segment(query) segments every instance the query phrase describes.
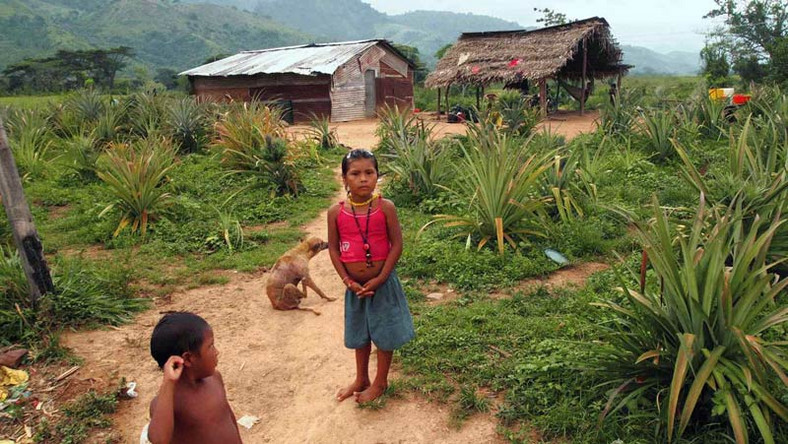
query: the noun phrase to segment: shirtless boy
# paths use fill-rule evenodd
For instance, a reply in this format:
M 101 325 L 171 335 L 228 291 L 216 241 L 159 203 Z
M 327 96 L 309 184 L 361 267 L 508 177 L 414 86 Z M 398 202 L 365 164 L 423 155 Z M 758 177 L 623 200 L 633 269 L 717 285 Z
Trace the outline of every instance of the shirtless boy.
M 184 312 L 171 312 L 162 317 L 154 329 L 151 339 L 151 353 L 164 374 L 158 394 L 152 401 L 150 407 L 151 420 L 148 431 L 148 440 L 153 444 L 186 443 L 191 444 L 242 443 L 234 414 L 227 400 L 222 377 L 216 369 L 219 353 L 215 347 L 212 329 L 204 319 L 192 313 Z

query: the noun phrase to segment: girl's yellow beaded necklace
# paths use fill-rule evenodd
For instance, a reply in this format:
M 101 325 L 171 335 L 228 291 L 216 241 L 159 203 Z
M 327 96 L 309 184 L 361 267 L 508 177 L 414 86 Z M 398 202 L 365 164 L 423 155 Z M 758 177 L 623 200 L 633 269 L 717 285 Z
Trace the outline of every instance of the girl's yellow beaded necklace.
M 352 196 L 349 196 L 348 201 L 352 207 L 362 207 L 370 204 L 375 199 L 380 195 L 376 194 L 373 194 L 369 199 L 363 202 L 359 202 L 359 203 L 355 202 L 352 200 Z

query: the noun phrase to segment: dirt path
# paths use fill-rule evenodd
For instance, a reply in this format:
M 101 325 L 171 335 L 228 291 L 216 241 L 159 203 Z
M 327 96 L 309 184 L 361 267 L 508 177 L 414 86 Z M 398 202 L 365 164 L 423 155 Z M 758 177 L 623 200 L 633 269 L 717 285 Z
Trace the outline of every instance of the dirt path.
M 240 429 L 245 443 L 452 443 L 456 442 L 491 443 L 504 442 L 496 433 L 496 421 L 488 415 L 475 415 L 458 430 L 450 426 L 448 408 L 411 396 L 390 400 L 383 410 L 358 409 L 351 399 L 339 404 L 333 399 L 336 391 L 350 382 L 354 375 L 353 353 L 343 347 L 343 305 L 341 301 L 325 302 L 312 293 L 304 304 L 322 311 L 321 317 L 305 312 L 282 312 L 273 310 L 263 292 L 266 274 L 238 274 L 226 285 L 199 288 L 174 294 L 169 302 L 139 315 L 133 323 L 117 329 L 74 333 L 64 336 L 64 343 L 85 360 L 77 378 L 106 384 L 118 376 L 137 383 L 139 398 L 121 402 L 112 431 L 124 443 L 137 444 L 140 431 L 148 420 L 148 404 L 158 389 L 161 374 L 149 354 L 149 336 L 162 310 L 188 310 L 201 314 L 213 327 L 220 355 L 218 367 L 226 381 L 229 400 L 237 416 L 253 415 L 262 420 L 250 430 Z M 310 267 L 314 280 L 327 293 L 341 298 L 344 289 L 325 251 L 312 260 Z M 373 120 L 338 125 L 339 141 L 353 147 L 370 147 L 376 144 Z M 309 234 L 326 238 L 325 213 L 303 228 Z M 443 124 L 437 129 L 442 133 L 464 130 L 464 126 Z M 103 436 L 95 436 L 95 442 L 102 442 Z

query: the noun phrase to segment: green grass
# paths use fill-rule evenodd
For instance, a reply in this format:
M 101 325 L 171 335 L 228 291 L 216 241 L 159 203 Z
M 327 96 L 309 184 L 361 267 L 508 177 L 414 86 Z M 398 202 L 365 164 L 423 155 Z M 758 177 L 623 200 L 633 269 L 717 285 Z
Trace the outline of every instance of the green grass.
M 7 107 L 12 107 L 22 109 L 33 109 L 45 107 L 49 105 L 62 103 L 69 96 L 66 94 L 58 94 L 54 95 L 28 96 L 10 96 L 0 97 L 0 108 Z
M 84 442 L 89 436 L 90 431 L 97 428 L 106 429 L 112 425 L 112 421 L 109 415 L 115 412 L 118 404 L 118 387 L 114 387 L 101 393 L 92 390 L 80 396 L 76 399 L 68 403 L 61 408 L 63 415 L 62 419 L 51 425 L 47 419 L 42 420 L 35 430 L 34 443 L 58 442 L 65 444 L 78 444 Z M 122 380 L 120 386 L 124 384 L 126 380 Z

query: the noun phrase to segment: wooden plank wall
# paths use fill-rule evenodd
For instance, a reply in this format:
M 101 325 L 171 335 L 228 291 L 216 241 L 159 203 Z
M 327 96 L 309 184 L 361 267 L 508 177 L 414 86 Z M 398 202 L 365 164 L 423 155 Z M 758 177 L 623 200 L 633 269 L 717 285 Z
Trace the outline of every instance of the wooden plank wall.
M 315 76 L 306 76 L 294 74 L 275 74 L 270 75 L 219 77 L 195 77 L 193 82 L 195 95 L 201 100 L 228 101 L 226 100 L 249 101 L 253 99 L 266 100 L 286 100 L 292 102 L 293 112 L 295 121 L 305 122 L 309 120 L 312 113 L 325 117 L 331 116 L 331 77 L 327 75 Z
M 368 69 L 373 69 L 377 72 L 376 85 L 377 107 L 382 107 L 386 103 L 400 107 L 412 107 L 413 96 L 412 73 L 408 64 L 396 55 L 379 46 L 374 46 L 352 60 L 343 65 L 335 72 L 331 91 L 332 109 L 331 121 L 345 121 L 365 118 L 365 91 L 364 72 Z M 382 78 L 401 81 L 390 83 L 378 83 Z M 410 85 L 409 90 L 405 83 Z
M 377 44 L 338 68 L 333 75 L 308 76 L 293 74 L 285 74 L 221 77 L 193 77 L 193 90 L 198 99 L 222 101 L 230 100 L 249 101 L 258 96 L 265 100 L 292 100 L 295 121 L 308 121 L 310 113 L 331 117 L 331 121 L 347 121 L 365 118 L 365 91 L 364 72 L 368 69 L 374 69 L 377 75 L 376 84 L 377 107 L 381 108 L 387 104 L 401 108 L 413 106 L 413 72 L 407 63 L 395 54 Z

